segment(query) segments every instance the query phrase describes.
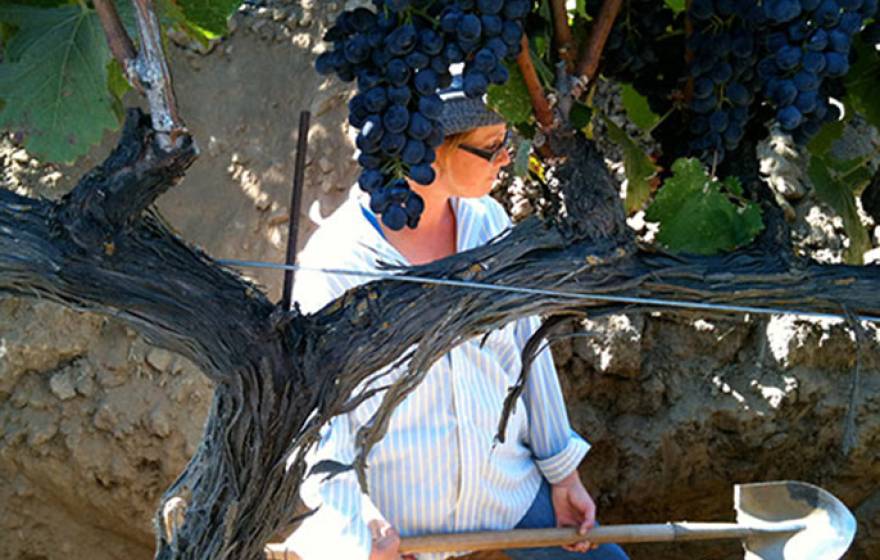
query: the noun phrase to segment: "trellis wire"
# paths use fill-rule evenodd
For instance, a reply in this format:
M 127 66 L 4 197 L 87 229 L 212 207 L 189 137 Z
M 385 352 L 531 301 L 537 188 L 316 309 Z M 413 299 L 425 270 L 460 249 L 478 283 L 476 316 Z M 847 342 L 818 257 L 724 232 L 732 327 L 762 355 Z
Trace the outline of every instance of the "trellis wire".
M 564 292 L 566 291 L 493 284 L 469 281 L 445 279 L 411 275 L 403 275 L 378 271 L 363 271 L 333 268 L 312 267 L 294 264 L 290 265 L 260 261 L 251 261 L 232 259 L 217 259 L 216 263 L 226 266 L 249 268 L 260 268 L 355 276 L 412 283 L 431 284 L 525 294 L 557 297 L 578 300 L 614 303 L 625 303 L 664 307 L 772 315 L 790 315 L 820 319 L 856 320 L 880 324 L 880 317 L 861 315 L 848 316 L 844 314 L 762 307 L 744 306 L 681 301 L 657 298 L 646 298 L 600 294 Z

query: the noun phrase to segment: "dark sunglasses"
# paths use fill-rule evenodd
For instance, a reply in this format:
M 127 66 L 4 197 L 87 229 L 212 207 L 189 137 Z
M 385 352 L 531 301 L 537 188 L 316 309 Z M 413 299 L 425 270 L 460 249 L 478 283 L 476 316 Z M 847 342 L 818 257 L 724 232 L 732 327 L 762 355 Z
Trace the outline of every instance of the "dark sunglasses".
M 502 141 L 498 147 L 493 150 L 488 150 L 475 147 L 465 144 L 459 144 L 458 147 L 463 150 L 475 155 L 485 160 L 491 164 L 493 164 L 501 154 L 509 148 L 511 136 L 510 130 L 508 128 Z

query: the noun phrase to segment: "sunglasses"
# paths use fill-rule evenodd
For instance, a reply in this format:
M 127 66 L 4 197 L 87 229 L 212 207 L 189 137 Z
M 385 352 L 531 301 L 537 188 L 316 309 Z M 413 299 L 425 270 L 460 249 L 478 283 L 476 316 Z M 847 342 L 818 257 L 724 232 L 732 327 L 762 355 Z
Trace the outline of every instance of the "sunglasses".
M 475 155 L 485 160 L 491 164 L 494 164 L 495 162 L 502 153 L 508 150 L 510 144 L 511 134 L 510 130 L 508 128 L 502 141 L 498 147 L 493 150 L 488 150 L 479 148 L 465 144 L 459 144 L 458 148 Z

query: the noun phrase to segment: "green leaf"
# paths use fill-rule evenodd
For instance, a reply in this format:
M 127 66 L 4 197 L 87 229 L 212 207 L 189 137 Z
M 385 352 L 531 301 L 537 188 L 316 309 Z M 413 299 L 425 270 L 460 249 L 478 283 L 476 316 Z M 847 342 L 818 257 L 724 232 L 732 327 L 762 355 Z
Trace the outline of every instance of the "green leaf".
M 507 83 L 500 85 L 491 85 L 488 90 L 487 99 L 488 105 L 500 114 L 510 123 L 522 123 L 527 122 L 531 119 L 533 109 L 523 75 L 516 63 L 505 63 L 510 77 Z
M 0 95 L 5 103 L 0 115 L 0 128 L 22 130 L 26 136 L 25 144 L 28 151 L 43 159 L 54 162 L 72 162 L 100 141 L 104 131 L 116 129 L 120 124 L 113 107 L 113 98 L 107 87 L 108 82 L 107 67 L 110 57 L 105 36 L 95 12 L 78 4 L 48 9 L 9 4 L 0 6 L 0 20 L 16 26 L 18 30 L 7 46 L 7 58 L 0 66 Z
M 588 19 L 588 14 L 586 8 L 586 0 L 576 0 L 573 11 L 575 15 L 580 16 L 581 18 Z M 570 14 L 572 11 L 570 8 L 569 10 Z
M 871 249 L 871 243 L 867 231 L 858 216 L 852 184 L 835 177 L 827 160 L 819 157 L 812 157 L 808 167 L 808 173 L 818 199 L 826 204 L 843 219 L 844 227 L 850 242 L 844 256 L 847 263 L 854 264 L 863 264 L 863 253 Z
M 673 12 L 673 13 L 677 14 L 685 10 L 686 4 L 686 0 L 665 0 L 666 6 L 670 8 Z
M 647 99 L 635 90 L 631 84 L 623 84 L 621 88 L 622 103 L 627 114 L 630 120 L 640 128 L 645 131 L 651 131 L 661 118 L 650 109 Z
M 846 107 L 851 107 L 862 115 L 873 126 L 880 128 L 880 97 L 877 90 L 880 83 L 880 56 L 873 46 L 866 43 L 857 37 L 853 44 L 853 49 L 856 53 L 856 61 L 850 69 L 844 81 L 847 93 L 845 99 Z
M 603 120 L 607 128 L 609 138 L 623 150 L 625 171 L 627 178 L 627 189 L 625 207 L 628 215 L 632 214 L 641 209 L 650 197 L 651 193 L 650 179 L 655 176 L 657 169 L 653 162 L 631 138 L 619 127 L 603 114 Z
M 524 177 L 528 174 L 529 168 L 529 160 L 531 152 L 531 140 L 524 140 L 518 145 L 515 157 L 513 171 L 515 176 Z
M 588 105 L 576 100 L 573 104 L 569 116 L 570 122 L 573 128 L 580 130 L 589 125 L 592 117 L 592 110 Z
M 828 152 L 831 148 L 833 143 L 842 136 L 845 128 L 845 121 L 832 121 L 824 123 L 817 134 L 810 141 L 807 145 L 808 151 L 815 156 L 821 156 Z
M 115 59 L 111 59 L 108 64 L 107 72 L 108 74 L 108 90 L 112 97 L 113 110 L 119 122 L 123 122 L 125 114 L 122 99 L 127 92 L 132 89 L 120 65 Z
M 656 239 L 671 251 L 701 254 L 712 254 L 736 249 L 753 241 L 763 228 L 760 208 L 755 204 L 740 198 L 741 186 L 737 177 L 728 177 L 722 182 L 710 178 L 699 160 L 682 158 L 675 161 L 672 168 L 673 176 L 666 180 L 646 214 L 647 220 L 661 223 Z
M 207 38 L 212 39 L 225 35 L 228 31 L 228 19 L 238 8 L 242 4 L 242 0 L 179 0 L 179 5 L 189 24 L 203 33 Z

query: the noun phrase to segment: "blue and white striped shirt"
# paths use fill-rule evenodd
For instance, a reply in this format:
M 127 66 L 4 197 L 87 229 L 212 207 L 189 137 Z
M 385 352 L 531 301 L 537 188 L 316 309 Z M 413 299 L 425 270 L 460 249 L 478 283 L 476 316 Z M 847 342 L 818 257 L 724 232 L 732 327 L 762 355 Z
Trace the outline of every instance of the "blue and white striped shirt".
M 303 559 L 368 559 L 371 543 L 367 521 L 383 516 L 405 537 L 428 533 L 511 529 L 523 516 L 536 496 L 543 475 L 553 484 L 573 472 L 587 452 L 590 445 L 571 430 L 551 354 L 546 348 L 534 362 L 525 391 L 510 419 L 504 444 L 495 444 L 494 438 L 505 397 L 519 374 L 521 349 L 540 324 L 536 317 L 517 320 L 490 334 L 482 348 L 478 339 L 467 340 L 433 364 L 422 383 L 400 404 L 391 417 L 387 434 L 369 453 L 367 476 L 369 496 L 362 494 L 352 471 L 323 482 L 312 476 L 304 482 L 300 493 L 308 506 L 321 508 L 285 541 Z M 405 259 L 364 215 L 363 202 L 353 189 L 351 197 L 319 227 L 301 254 L 299 262 L 304 266 L 376 271 L 378 262 L 408 264 Z M 511 225 L 501 205 L 487 196 L 479 199 L 451 199 L 457 225 L 457 252 L 482 245 Z M 310 457 L 311 462 L 328 458 L 348 464 L 354 459 L 354 437 L 359 427 L 368 422 L 382 399 L 379 393 L 348 415 L 336 417 L 324 431 L 322 440 Z M 293 297 L 305 312 L 315 311 L 367 278 L 298 271 Z M 431 560 L 451 556 L 443 553 L 419 556 Z M 396 378 L 399 369 L 380 381 L 383 385 Z

